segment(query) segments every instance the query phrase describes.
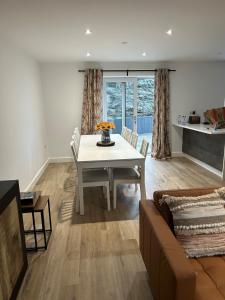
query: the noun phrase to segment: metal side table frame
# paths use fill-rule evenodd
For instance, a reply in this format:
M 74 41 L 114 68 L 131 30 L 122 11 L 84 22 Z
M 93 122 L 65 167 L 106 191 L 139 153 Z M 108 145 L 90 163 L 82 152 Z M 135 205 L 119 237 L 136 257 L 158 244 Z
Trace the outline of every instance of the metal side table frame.
M 27 213 L 31 213 L 32 215 L 33 230 L 24 230 L 25 235 L 28 235 L 33 234 L 34 236 L 34 240 L 35 246 L 33 247 L 26 247 L 27 252 L 28 251 L 37 251 L 43 249 L 47 249 L 50 238 L 52 231 L 51 213 L 49 197 L 47 196 L 40 196 L 40 197 L 37 201 L 36 205 L 34 207 L 32 206 L 22 206 L 22 212 L 23 214 Z M 40 213 L 41 217 L 41 222 L 42 228 L 40 229 L 36 229 L 35 214 L 36 213 Z M 46 204 L 48 204 L 48 211 L 49 225 L 50 229 L 46 229 L 45 224 L 44 209 L 45 211 Z M 44 239 L 44 246 L 38 246 L 37 238 L 37 234 L 41 234 L 39 233 L 43 233 Z

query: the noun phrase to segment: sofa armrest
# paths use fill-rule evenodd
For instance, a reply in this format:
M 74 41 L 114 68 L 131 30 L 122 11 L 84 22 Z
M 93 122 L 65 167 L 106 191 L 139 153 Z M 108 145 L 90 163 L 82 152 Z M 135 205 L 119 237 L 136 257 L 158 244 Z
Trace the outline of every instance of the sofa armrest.
M 150 284 L 153 296 L 155 300 L 190 300 L 194 299 L 196 279 L 195 273 L 192 269 L 189 261 L 186 257 L 183 249 L 178 242 L 167 224 L 151 200 L 141 201 L 140 206 L 140 250 L 150 278 Z

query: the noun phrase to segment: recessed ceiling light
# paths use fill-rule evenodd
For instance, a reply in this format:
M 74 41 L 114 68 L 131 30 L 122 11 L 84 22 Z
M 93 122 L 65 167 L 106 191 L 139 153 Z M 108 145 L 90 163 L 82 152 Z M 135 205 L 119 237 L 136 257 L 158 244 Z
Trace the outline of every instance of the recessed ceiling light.
M 87 57 L 90 57 L 91 55 L 90 51 L 89 53 L 88 51 L 86 54 Z
M 92 33 L 90 29 L 86 29 L 85 34 L 87 35 L 91 35 Z
M 172 29 L 168 29 L 170 30 L 166 31 L 166 34 L 170 36 L 172 35 L 173 31 Z
M 143 52 L 142 55 L 143 56 L 145 57 L 146 56 L 146 52 Z
M 121 44 L 128 44 L 128 42 L 126 41 L 122 41 Z

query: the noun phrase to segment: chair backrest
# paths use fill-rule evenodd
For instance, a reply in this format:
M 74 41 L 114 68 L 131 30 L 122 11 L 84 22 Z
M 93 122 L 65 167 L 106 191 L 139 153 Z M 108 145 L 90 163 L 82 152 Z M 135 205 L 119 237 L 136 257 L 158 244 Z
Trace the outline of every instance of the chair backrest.
M 136 149 L 138 140 L 138 134 L 136 132 L 132 132 L 131 139 L 131 140 L 130 142 L 132 146 Z
M 130 144 L 131 140 L 132 132 L 131 130 L 127 128 L 126 130 L 126 134 L 125 138 Z
M 149 144 L 145 138 L 143 138 L 142 141 L 140 152 L 145 158 L 146 158 L 148 151 Z
M 121 133 L 121 135 L 124 139 L 126 135 L 126 133 L 127 127 L 123 126 Z
M 78 156 L 79 148 L 79 142 L 76 135 L 74 134 L 72 137 L 72 141 L 74 141 L 74 145 L 75 151 L 76 156 Z
M 70 144 L 71 149 L 73 156 L 76 167 L 77 165 L 77 158 L 75 148 L 75 144 L 73 139 Z
M 75 127 L 74 131 L 74 135 L 75 135 L 79 143 L 80 141 L 80 133 L 78 127 Z

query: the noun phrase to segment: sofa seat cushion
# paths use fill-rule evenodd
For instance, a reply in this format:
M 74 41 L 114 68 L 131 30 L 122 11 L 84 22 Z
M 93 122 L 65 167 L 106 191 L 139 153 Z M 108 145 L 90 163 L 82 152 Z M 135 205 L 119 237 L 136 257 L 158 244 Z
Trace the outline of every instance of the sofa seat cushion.
M 193 269 L 196 274 L 196 287 L 195 300 L 225 300 L 225 256 L 218 256 L 216 257 L 208 257 L 193 259 L 189 259 Z

